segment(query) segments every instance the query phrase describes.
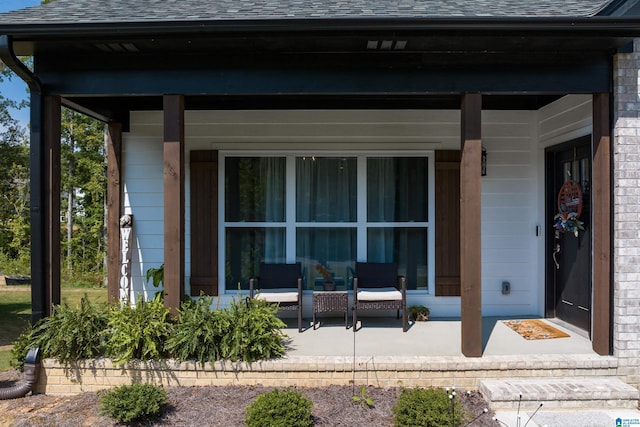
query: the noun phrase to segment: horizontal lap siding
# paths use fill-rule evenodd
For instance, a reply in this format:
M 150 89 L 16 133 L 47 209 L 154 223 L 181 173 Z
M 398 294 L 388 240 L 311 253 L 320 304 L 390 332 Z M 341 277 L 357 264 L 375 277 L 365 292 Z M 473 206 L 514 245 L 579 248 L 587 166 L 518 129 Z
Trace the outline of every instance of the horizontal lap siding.
M 542 199 L 536 176 L 537 161 L 535 138 L 536 112 L 484 111 L 483 116 L 483 145 L 488 151 L 488 175 L 482 179 L 483 257 L 483 314 L 512 314 L 510 305 L 516 303 L 517 313 L 532 314 L 538 310 L 536 302 L 540 277 L 533 226 L 541 221 L 535 208 Z M 373 111 L 298 111 L 186 111 L 186 156 L 193 150 L 232 150 L 240 149 L 263 150 L 415 150 L 460 150 L 460 111 L 377 110 Z M 162 112 L 134 112 L 131 116 L 131 132 L 126 135 L 125 151 L 128 157 L 135 155 L 136 159 L 126 163 L 128 178 L 140 180 L 130 184 L 140 192 L 129 195 L 131 208 L 143 216 L 155 209 L 162 211 Z M 417 293 L 409 295 L 408 305 L 424 304 L 430 307 L 434 316 L 459 315 L 459 298 L 435 298 L 433 288 L 431 294 Z M 139 236 L 140 243 L 147 248 L 146 242 L 155 242 L 162 229 L 162 222 L 152 213 L 139 228 L 149 235 Z M 187 284 L 190 278 L 190 216 L 189 173 L 187 169 L 186 222 Z M 514 250 L 527 261 L 515 270 L 510 267 L 514 260 L 502 258 L 502 250 Z M 163 259 L 147 258 L 157 250 L 142 250 L 141 257 L 145 264 L 139 271 L 159 265 Z M 499 288 L 503 280 L 512 281 L 512 295 L 503 297 Z M 224 301 L 235 295 L 236 290 L 230 290 Z
M 482 180 L 482 287 L 483 315 L 514 315 L 535 314 L 539 312 L 540 293 L 544 291 L 544 286 L 540 284 L 543 272 L 536 255 L 538 245 L 542 243 L 535 235 L 535 225 L 540 222 L 536 207 L 539 203 L 540 191 L 537 175 L 536 128 L 535 123 L 536 113 L 527 111 L 484 111 L 482 126 L 482 143 L 487 152 L 487 174 Z M 502 295 L 502 284 L 505 280 L 511 283 L 511 292 L 507 295 Z
M 162 115 L 157 122 L 147 128 L 155 128 L 159 126 L 160 133 L 158 137 L 150 136 L 144 131 L 138 134 L 128 133 L 123 134 L 123 166 L 124 212 L 133 215 L 132 267 L 132 284 L 136 300 L 143 296 L 147 298 L 152 297 L 158 290 L 146 282 L 146 271 L 150 268 L 158 268 L 164 261 L 164 215 L 163 160 Z M 190 267 L 187 257 L 186 271 L 188 277 Z M 187 248 L 190 241 L 187 237 Z

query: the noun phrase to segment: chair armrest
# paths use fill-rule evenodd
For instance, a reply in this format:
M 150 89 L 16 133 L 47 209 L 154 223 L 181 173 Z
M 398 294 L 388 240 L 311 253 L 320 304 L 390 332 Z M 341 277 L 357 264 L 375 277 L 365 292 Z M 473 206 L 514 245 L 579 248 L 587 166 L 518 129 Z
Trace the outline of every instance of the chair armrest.
M 398 287 L 404 295 L 406 292 L 406 280 L 405 276 L 401 275 L 399 275 L 398 278 Z

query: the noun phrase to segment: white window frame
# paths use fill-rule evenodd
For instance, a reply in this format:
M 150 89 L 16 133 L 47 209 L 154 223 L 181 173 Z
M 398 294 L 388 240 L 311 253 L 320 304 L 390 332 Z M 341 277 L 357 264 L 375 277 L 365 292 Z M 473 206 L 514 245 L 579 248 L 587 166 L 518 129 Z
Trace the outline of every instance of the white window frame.
M 435 282 L 435 168 L 434 150 L 347 150 L 343 151 L 325 150 L 284 151 L 280 150 L 221 150 L 219 154 L 218 183 L 218 219 L 218 241 L 219 255 L 218 259 L 219 283 L 223 284 L 222 294 L 236 293 L 238 289 L 227 289 L 225 273 L 226 247 L 226 229 L 234 227 L 270 227 L 285 228 L 286 236 L 286 262 L 296 262 L 296 231 L 298 227 L 329 228 L 355 228 L 357 235 L 357 261 L 367 261 L 367 228 L 427 228 L 427 264 L 428 290 L 410 290 L 416 295 L 433 293 Z M 296 157 L 355 157 L 357 162 L 357 195 L 367 195 L 367 157 L 426 157 L 428 166 L 428 222 L 368 222 L 367 217 L 367 197 L 357 197 L 357 220 L 353 222 L 296 222 Z M 225 207 L 225 171 L 227 157 L 285 157 L 286 161 L 285 193 L 286 201 L 284 222 L 226 222 Z

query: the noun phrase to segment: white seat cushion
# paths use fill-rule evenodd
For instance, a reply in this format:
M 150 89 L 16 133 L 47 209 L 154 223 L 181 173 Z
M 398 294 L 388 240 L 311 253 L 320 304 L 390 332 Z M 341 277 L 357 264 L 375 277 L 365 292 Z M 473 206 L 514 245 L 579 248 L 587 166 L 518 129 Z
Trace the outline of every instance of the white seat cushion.
M 384 300 L 387 301 L 393 300 L 394 301 L 402 300 L 402 293 L 393 287 L 387 287 L 383 288 L 359 288 L 357 297 L 359 301 L 380 301 Z
M 277 289 L 269 289 L 265 291 L 259 291 L 256 296 L 257 299 L 262 299 L 273 303 L 298 302 L 298 291 L 293 291 L 289 288 Z

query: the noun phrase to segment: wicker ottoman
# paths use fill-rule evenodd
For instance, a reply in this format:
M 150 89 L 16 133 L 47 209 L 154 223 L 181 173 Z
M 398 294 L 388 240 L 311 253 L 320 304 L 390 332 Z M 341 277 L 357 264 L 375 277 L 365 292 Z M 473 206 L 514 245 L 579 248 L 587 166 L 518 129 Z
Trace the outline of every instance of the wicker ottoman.
M 317 322 L 316 321 L 316 313 L 331 312 L 344 313 L 345 317 L 345 328 L 348 328 L 348 293 L 345 291 L 318 291 L 313 293 L 313 328 L 316 329 Z

